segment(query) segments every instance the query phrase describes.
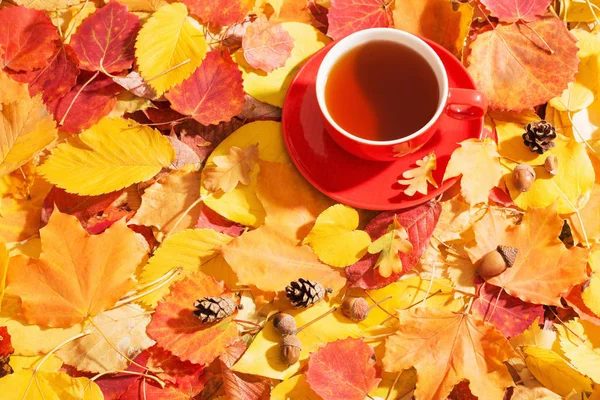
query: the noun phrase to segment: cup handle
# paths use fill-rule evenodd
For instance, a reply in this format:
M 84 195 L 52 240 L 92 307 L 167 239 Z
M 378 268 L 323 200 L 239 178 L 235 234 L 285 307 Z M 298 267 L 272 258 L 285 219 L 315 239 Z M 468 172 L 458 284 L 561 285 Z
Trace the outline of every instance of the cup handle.
M 484 94 L 476 90 L 459 88 L 449 88 L 449 92 L 446 104 L 445 111 L 446 114 L 455 119 L 464 120 L 475 119 L 483 117 L 487 111 L 488 103 L 487 99 Z

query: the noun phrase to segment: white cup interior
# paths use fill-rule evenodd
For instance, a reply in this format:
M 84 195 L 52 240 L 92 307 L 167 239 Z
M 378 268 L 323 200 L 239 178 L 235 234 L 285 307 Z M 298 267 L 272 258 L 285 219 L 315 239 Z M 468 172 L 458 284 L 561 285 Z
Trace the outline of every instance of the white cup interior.
M 370 145 L 383 146 L 398 144 L 411 140 L 429 129 L 437 120 L 443 111 L 448 94 L 448 78 L 441 59 L 427 43 L 415 35 L 400 30 L 389 28 L 371 28 L 354 33 L 342 39 L 334 45 L 324 58 L 318 70 L 316 81 L 316 93 L 319 106 L 324 116 L 334 128 L 352 140 Z M 387 40 L 397 42 L 409 47 L 419 53 L 428 63 L 432 68 L 438 81 L 439 91 L 438 105 L 434 115 L 425 126 L 408 136 L 389 141 L 376 141 L 364 139 L 354 135 L 341 128 L 329 113 L 325 100 L 325 87 L 332 68 L 345 53 L 363 44 L 375 40 Z

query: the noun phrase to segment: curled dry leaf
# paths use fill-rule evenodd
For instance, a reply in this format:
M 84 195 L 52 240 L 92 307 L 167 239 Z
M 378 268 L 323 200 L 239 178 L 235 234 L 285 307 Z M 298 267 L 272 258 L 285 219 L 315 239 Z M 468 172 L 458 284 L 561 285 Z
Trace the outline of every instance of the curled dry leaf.
M 402 176 L 404 180 L 401 179 L 397 182 L 402 185 L 408 185 L 408 187 L 402 191 L 408 196 L 413 196 L 416 192 L 426 195 L 428 192 L 428 182 L 437 188 L 438 186 L 433 176 L 433 172 L 437 167 L 435 152 L 432 152 L 420 159 L 416 161 L 417 167 L 403 172 Z
M 244 52 L 244 58 L 253 68 L 262 70 L 266 72 L 270 72 L 277 68 L 282 67 L 290 56 L 294 43 L 292 36 L 282 28 L 281 24 L 269 22 L 265 15 L 260 15 L 253 23 L 248 26 L 242 41 L 242 45 Z
M 371 254 L 380 254 L 373 268 L 379 268 L 379 272 L 382 277 L 387 278 L 393 274 L 398 274 L 402 272 L 403 268 L 402 261 L 400 257 L 400 253 L 407 254 L 413 250 L 413 246 L 409 239 L 407 231 L 398 221 L 394 215 L 393 222 L 387 228 L 387 232 L 368 246 L 368 252 Z
M 206 189 L 212 192 L 221 190 L 225 193 L 229 193 L 240 183 L 247 186 L 250 182 L 250 173 L 258 160 L 259 155 L 258 148 L 258 143 L 243 149 L 233 145 L 229 150 L 229 155 L 218 156 L 213 158 L 212 160 L 216 167 L 208 167 L 203 170 L 203 175 L 202 186 Z

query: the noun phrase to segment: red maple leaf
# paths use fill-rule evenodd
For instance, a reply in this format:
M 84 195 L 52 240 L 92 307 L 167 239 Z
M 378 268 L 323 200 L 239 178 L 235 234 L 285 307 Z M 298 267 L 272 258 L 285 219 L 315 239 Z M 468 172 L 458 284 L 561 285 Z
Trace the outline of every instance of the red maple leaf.
M 359 287 L 367 290 L 380 288 L 395 282 L 398 278 L 412 269 L 417 263 L 427 248 L 429 240 L 441 213 L 441 206 L 436 201 L 432 201 L 407 210 L 383 212 L 376 217 L 366 226 L 365 230 L 370 236 L 373 241 L 384 235 L 388 227 L 393 221 L 395 217 L 406 230 L 414 249 L 409 253 L 399 253 L 403 268 L 402 273 L 392 275 L 386 278 L 382 277 L 378 270 L 373 268 L 380 254 L 367 254 L 356 263 L 346 268 L 346 276 L 352 287 Z
M 213 51 L 208 54 L 201 64 L 188 79 L 173 88 L 164 96 L 172 102 L 172 108 L 182 114 L 191 116 L 203 125 L 209 125 L 230 120 L 242 111 L 245 100 L 242 78 L 242 74 L 228 52 Z
M 316 352 L 311 354 L 306 375 L 310 388 L 325 400 L 363 400 L 371 390 L 376 387 L 381 379 L 377 377 L 377 372 L 375 366 L 376 361 L 373 348 L 366 344 L 360 339 L 349 338 L 328 343 Z
M 116 73 L 130 68 L 135 59 L 134 54 L 134 44 L 139 28 L 138 17 L 128 12 L 126 7 L 115 1 L 111 1 L 83 21 L 72 38 L 72 45 L 79 58 L 81 68 L 90 71 L 101 71 L 111 73 Z
M 331 0 L 331 6 L 327 14 L 329 23 L 328 36 L 336 40 L 344 37 L 350 34 L 364 29 L 378 27 L 388 27 L 393 26 L 393 19 L 390 5 L 393 1 L 377 0 Z
M 21 6 L 15 7 L 5 7 L 0 10 L 0 49 L 5 51 L 0 51 L 2 66 L 17 71 L 29 71 L 45 67 L 48 59 L 53 53 L 57 43 L 60 39 L 56 29 L 47 15 L 42 11 L 32 9 Z
M 540 16 L 546 13 L 552 0 L 481 0 L 481 2 L 490 12 L 493 16 L 504 22 L 515 22 L 520 20 L 528 22 L 534 20 L 536 16 Z

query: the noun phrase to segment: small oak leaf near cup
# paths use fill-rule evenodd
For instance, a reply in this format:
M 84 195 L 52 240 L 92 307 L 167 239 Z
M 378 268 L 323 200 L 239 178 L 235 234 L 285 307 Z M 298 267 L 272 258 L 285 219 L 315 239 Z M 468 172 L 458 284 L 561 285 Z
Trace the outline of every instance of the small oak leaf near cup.
M 402 185 L 408 185 L 408 187 L 402 191 L 408 196 L 413 196 L 416 192 L 426 195 L 428 192 L 428 183 L 431 183 L 435 188 L 439 187 L 432 174 L 437 167 L 436 155 L 433 151 L 419 160 L 416 161 L 417 167 L 406 171 L 401 176 L 406 179 L 397 181 Z

